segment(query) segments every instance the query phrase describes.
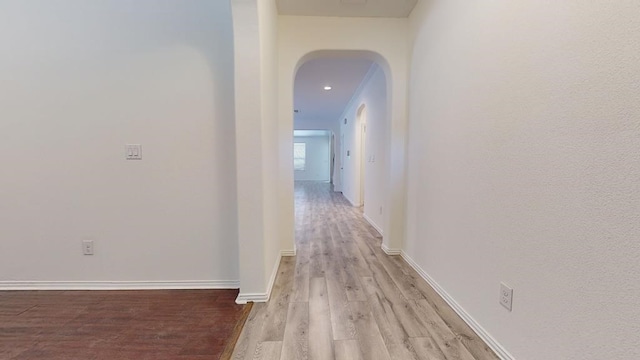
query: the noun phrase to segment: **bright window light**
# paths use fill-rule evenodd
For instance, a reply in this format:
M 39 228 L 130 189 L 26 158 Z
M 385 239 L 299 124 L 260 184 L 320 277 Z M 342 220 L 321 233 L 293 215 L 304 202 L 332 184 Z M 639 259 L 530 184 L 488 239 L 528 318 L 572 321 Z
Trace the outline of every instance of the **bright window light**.
M 297 171 L 304 171 L 306 166 L 306 143 L 294 143 L 294 170 Z

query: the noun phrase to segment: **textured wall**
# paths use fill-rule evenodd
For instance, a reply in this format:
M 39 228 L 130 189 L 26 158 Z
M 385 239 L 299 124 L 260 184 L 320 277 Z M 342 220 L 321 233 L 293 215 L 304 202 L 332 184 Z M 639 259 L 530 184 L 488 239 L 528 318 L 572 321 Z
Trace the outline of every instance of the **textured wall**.
M 380 211 L 381 206 L 384 210 L 387 184 L 385 180 L 389 171 L 386 160 L 388 156 L 388 144 L 387 93 L 387 86 L 384 71 L 375 64 L 342 114 L 341 119 L 347 119 L 347 124 L 341 123 L 341 132 L 345 140 L 342 152 L 350 151 L 351 157 L 345 157 L 344 170 L 344 183 L 343 194 L 353 203 L 359 204 L 363 201 L 360 197 L 360 183 L 361 167 L 360 158 L 364 158 L 364 215 L 380 230 L 384 230 L 384 212 Z M 363 105 L 365 113 L 364 118 L 366 125 L 365 144 L 366 150 L 363 155 L 361 146 L 362 136 L 358 115 L 358 111 Z
M 640 359 L 640 75 L 640 4 L 636 1 L 488 1 L 436 0 L 422 3 L 411 17 L 414 41 L 410 80 L 409 178 L 406 252 L 433 277 L 464 309 L 517 359 Z M 499 281 L 505 281 L 515 289 L 512 314 L 498 305 Z
M 183 281 L 238 280 L 233 105 L 233 61 L 230 4 L 195 0 L 180 2 L 142 0 L 133 2 L 53 0 L 13 1 L 0 1 L 0 181 L 0 281 Z M 125 161 L 125 143 L 143 144 L 143 160 Z M 82 239 L 95 240 L 95 256 L 82 256 Z
M 238 184 L 239 260 L 241 287 L 238 301 L 256 300 L 265 301 L 269 282 L 277 267 L 281 248 L 277 235 L 280 206 L 277 202 L 277 195 L 274 190 L 277 186 L 278 174 L 272 170 L 278 166 L 277 148 L 278 144 L 276 120 L 277 104 L 277 15 L 274 0 L 261 1 L 253 0 L 233 0 L 231 4 L 233 17 L 235 87 L 236 95 L 235 108 Z

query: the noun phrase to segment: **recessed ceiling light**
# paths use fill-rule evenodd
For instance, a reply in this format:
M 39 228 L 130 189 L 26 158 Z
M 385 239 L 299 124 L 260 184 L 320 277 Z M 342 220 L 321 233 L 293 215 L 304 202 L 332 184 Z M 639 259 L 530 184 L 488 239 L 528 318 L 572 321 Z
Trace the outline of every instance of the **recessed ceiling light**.
M 324 90 L 328 91 L 333 89 L 332 88 L 331 86 L 330 86 L 324 86 Z

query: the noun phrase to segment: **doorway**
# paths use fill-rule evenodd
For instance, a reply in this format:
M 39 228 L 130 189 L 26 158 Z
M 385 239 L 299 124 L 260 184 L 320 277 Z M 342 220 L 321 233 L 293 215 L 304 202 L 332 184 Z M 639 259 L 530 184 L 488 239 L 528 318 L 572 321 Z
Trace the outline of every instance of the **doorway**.
M 331 182 L 331 153 L 331 139 L 332 133 L 327 130 L 294 130 L 293 138 L 294 144 L 293 160 L 294 168 L 294 181 L 310 181 Z
M 351 206 L 357 207 L 364 218 L 382 235 L 385 225 L 384 208 L 388 208 L 389 194 L 388 189 L 388 164 L 390 118 L 389 69 L 385 60 L 373 53 L 361 52 L 320 52 L 301 59 L 294 71 L 293 92 L 293 130 L 326 129 L 332 132 L 334 136 L 328 136 L 330 145 L 328 175 L 332 191 L 341 193 Z M 294 185 L 296 193 L 302 184 L 299 171 L 294 171 Z M 295 230 L 299 225 L 297 215 L 291 227 Z
M 360 207 L 364 207 L 365 202 L 366 166 L 366 159 L 367 155 L 366 140 L 367 139 L 366 132 L 366 108 L 364 103 L 359 108 L 357 112 L 357 122 L 359 130 L 360 143 L 359 156 L 360 167 L 359 174 L 359 195 L 360 199 L 359 204 Z

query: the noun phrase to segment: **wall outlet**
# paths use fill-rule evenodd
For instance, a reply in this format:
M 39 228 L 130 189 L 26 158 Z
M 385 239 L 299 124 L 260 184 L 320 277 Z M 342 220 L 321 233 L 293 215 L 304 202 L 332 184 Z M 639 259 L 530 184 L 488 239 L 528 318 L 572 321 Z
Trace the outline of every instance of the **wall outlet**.
M 501 305 L 510 311 L 512 311 L 513 289 L 503 283 L 500 283 L 500 296 L 499 301 Z
M 84 240 L 82 241 L 83 253 L 85 255 L 93 255 L 94 253 L 94 245 L 93 240 Z
M 383 208 L 381 205 L 379 209 L 379 213 L 381 216 L 383 212 Z

